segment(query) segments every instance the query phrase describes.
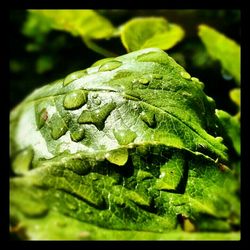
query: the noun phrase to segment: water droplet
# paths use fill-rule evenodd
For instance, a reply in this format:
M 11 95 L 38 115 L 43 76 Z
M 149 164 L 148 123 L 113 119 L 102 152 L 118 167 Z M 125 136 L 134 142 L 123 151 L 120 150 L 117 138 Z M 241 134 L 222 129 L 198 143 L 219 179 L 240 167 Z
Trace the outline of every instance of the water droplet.
M 31 147 L 22 151 L 18 154 L 17 155 L 14 160 L 12 164 L 14 172 L 17 174 L 24 174 L 30 169 L 33 157 L 34 157 L 34 152 L 32 148 Z
M 163 78 L 163 76 L 159 74 L 154 74 L 151 76 L 155 79 L 159 80 Z
M 123 63 L 119 61 L 115 61 L 115 60 L 113 61 L 109 61 L 100 66 L 99 71 L 110 71 L 115 69 L 121 66 L 122 64 Z
M 126 145 L 134 141 L 137 136 L 136 133 L 129 129 L 116 129 L 118 130 L 114 130 L 113 132 L 116 139 L 120 145 Z
M 150 200 L 148 198 L 141 195 L 134 191 L 129 190 L 126 194 L 127 197 L 135 203 L 142 206 L 150 206 Z
M 106 119 L 110 114 L 112 110 L 116 107 L 116 104 L 112 102 L 105 105 L 98 109 L 94 110 L 85 110 L 83 111 L 78 119 L 78 123 L 89 124 L 93 124 L 100 130 L 102 130 L 104 128 Z
M 155 115 L 152 111 L 143 111 L 140 115 L 141 120 L 145 122 L 149 127 L 154 128 L 155 128 L 157 124 L 156 120 Z
M 207 100 L 210 104 L 210 106 L 211 104 L 213 108 L 214 107 L 215 109 L 216 105 L 216 104 L 213 98 L 208 96 L 207 95 Z
M 150 81 L 150 80 L 144 77 L 143 77 L 138 80 L 139 82 L 140 83 L 144 85 L 147 85 Z
M 186 79 L 191 79 L 191 75 L 188 73 L 184 71 L 183 71 L 180 73 L 183 78 Z
M 233 76 L 227 71 L 223 69 L 222 69 L 221 73 L 224 80 L 225 79 L 227 81 L 229 81 L 233 79 Z
M 199 80 L 199 79 L 195 77 L 191 77 L 191 80 L 195 83 L 202 89 L 204 89 L 204 83 Z
M 105 156 L 108 161 L 119 166 L 121 166 L 125 165 L 128 159 L 128 150 L 125 148 L 118 148 L 120 149 L 116 149 L 108 152 Z
M 71 140 L 76 142 L 80 141 L 84 138 L 85 134 L 85 129 L 81 126 L 74 126 L 72 129 L 70 134 Z
M 152 49 L 152 50 L 142 54 L 138 56 L 137 57 L 137 61 L 142 62 L 154 62 L 162 64 L 166 64 L 169 63 L 170 58 L 164 51 L 160 50 L 158 50 Z
M 214 138 L 216 139 L 215 140 L 219 142 L 222 142 L 223 140 L 223 138 L 219 136 Z
M 66 76 L 63 82 L 63 86 L 67 86 L 67 85 L 75 80 L 80 78 L 87 74 L 87 71 L 85 70 L 80 70 L 82 71 L 77 71 L 70 74 Z
M 193 94 L 186 91 L 183 91 L 182 94 L 183 97 L 191 97 L 192 95 Z
M 99 96 L 98 95 L 97 93 L 93 93 L 92 98 L 95 99 Z
M 101 100 L 99 99 L 94 99 L 93 102 L 95 105 L 100 105 L 101 104 Z
M 81 107 L 82 105 L 86 103 L 87 99 L 87 95 L 85 91 L 81 90 L 76 90 L 71 92 L 65 96 L 63 104 L 66 110 L 67 109 L 77 109 Z
M 91 106 L 91 102 L 88 102 L 87 104 L 87 108 L 90 109 L 91 109 L 92 105 Z
M 48 113 L 46 109 L 47 108 L 43 108 L 41 111 L 36 114 L 36 121 L 38 129 L 41 129 L 44 125 L 48 118 Z
M 63 119 L 59 115 L 55 113 L 51 118 L 49 122 L 49 125 L 51 129 L 51 135 L 54 140 L 56 140 L 60 138 L 62 136 L 67 132 L 68 128 Z
M 95 67 L 101 65 L 102 65 L 107 62 L 109 61 L 113 61 L 116 59 L 114 57 L 110 57 L 108 58 L 104 58 L 97 61 L 91 65 L 91 67 Z

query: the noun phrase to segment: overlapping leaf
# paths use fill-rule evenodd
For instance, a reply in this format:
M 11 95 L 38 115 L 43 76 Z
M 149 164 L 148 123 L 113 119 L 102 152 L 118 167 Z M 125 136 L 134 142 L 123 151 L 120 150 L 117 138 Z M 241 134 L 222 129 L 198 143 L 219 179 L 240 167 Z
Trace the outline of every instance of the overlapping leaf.
M 236 195 L 239 187 L 227 167 L 222 168 L 221 162 L 227 162 L 227 150 L 219 133 L 214 101 L 203 92 L 203 85 L 197 78 L 193 78 L 180 66 L 162 50 L 153 47 L 96 63 L 93 67 L 70 74 L 64 78 L 35 91 L 12 111 L 10 128 L 11 134 L 11 156 L 13 160 L 12 170 L 18 176 L 11 179 L 11 214 L 14 225 L 21 227 L 22 222 L 29 237 L 35 238 L 44 233 L 44 227 L 32 234 L 33 221 L 51 221 L 51 211 L 55 212 L 55 217 L 63 215 L 67 221 L 71 218 L 78 220 L 76 227 L 72 229 L 72 239 L 86 238 L 97 239 L 103 237 L 93 228 L 93 233 L 89 232 L 89 224 L 115 231 L 109 237 L 117 238 L 119 234 L 116 230 L 131 230 L 161 233 L 186 227 L 182 220 L 188 219 L 191 229 L 200 231 L 207 230 L 229 231 L 232 225 L 238 225 L 239 209 L 239 202 Z M 78 231 L 78 226 L 82 224 L 82 232 Z M 64 237 L 59 234 L 55 234 L 57 238 Z M 64 230 L 69 230 L 66 224 Z

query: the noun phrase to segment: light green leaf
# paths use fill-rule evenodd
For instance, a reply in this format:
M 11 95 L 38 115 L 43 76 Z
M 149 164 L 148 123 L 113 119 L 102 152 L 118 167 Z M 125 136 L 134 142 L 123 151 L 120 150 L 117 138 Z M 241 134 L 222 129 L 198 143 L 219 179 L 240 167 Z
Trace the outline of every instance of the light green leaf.
M 179 25 L 175 24 L 168 23 L 165 18 L 155 17 L 146 17 L 144 18 L 136 18 L 132 19 L 126 23 L 121 27 L 121 39 L 124 46 L 128 52 L 134 51 L 140 49 L 153 47 L 160 48 L 164 50 L 168 50 L 174 46 L 183 39 L 184 35 L 184 31 Z
M 65 239 L 104 239 L 124 239 L 136 231 L 135 239 L 159 239 L 168 237 L 167 232 L 177 232 L 170 237 L 183 238 L 187 235 L 180 233 L 184 230 L 230 232 L 234 225 L 239 226 L 239 211 L 238 182 L 226 167 L 222 171 L 220 165 L 228 160 L 227 149 L 223 142 L 218 126 L 219 121 L 215 113 L 215 102 L 203 92 L 203 84 L 187 72 L 162 50 L 155 48 L 148 48 L 117 57 L 99 61 L 89 68 L 71 74 L 62 79 L 36 90 L 12 111 L 10 117 L 10 136 L 12 167 L 14 173 L 22 175 L 12 177 L 10 181 L 10 200 L 12 227 L 16 228 L 20 227 L 27 232 L 27 237 L 33 239 L 39 237 Z M 58 217 L 63 224 L 49 228 L 44 227 L 46 223 L 58 223 Z M 36 222 L 37 229 L 33 230 Z M 18 168 L 20 162 L 24 163 Z M 126 229 L 126 234 L 121 234 Z
M 232 116 L 228 113 L 222 110 L 216 110 L 216 114 L 218 117 L 225 132 L 229 138 L 230 141 L 238 155 L 240 155 L 241 149 L 241 141 L 240 122 L 238 118 L 238 116 Z
M 229 94 L 232 101 L 240 108 L 241 104 L 241 89 L 239 88 L 235 88 L 231 90 L 230 90 Z
M 110 21 L 103 17 L 93 10 L 29 10 L 33 15 L 32 20 L 35 20 L 34 16 L 37 16 L 38 20 L 43 20 L 42 24 L 45 23 L 50 25 L 50 27 L 59 30 L 67 31 L 73 35 L 77 36 L 88 37 L 92 39 L 99 39 L 108 38 L 113 34 L 114 28 Z M 29 26 L 32 26 L 33 23 L 29 22 Z
M 240 66 L 240 47 L 236 42 L 214 29 L 206 25 L 199 25 L 199 35 L 202 41 L 206 47 L 208 52 L 214 59 L 219 60 L 224 70 L 228 73 L 234 77 L 238 84 L 240 84 L 240 75 L 241 71 Z

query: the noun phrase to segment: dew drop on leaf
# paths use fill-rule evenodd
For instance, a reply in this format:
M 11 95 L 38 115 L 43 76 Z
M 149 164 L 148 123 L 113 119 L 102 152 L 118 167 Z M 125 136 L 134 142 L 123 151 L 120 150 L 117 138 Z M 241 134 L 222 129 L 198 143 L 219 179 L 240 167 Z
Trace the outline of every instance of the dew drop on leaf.
M 49 125 L 51 129 L 51 135 L 54 140 L 56 140 L 58 139 L 66 133 L 68 129 L 67 125 L 65 123 L 61 117 L 57 114 L 53 114 L 49 122 Z
M 118 130 L 114 130 L 113 132 L 116 139 L 120 145 L 126 145 L 134 141 L 137 136 L 136 133 L 129 129 L 116 129 Z
M 81 71 L 77 71 L 70 74 L 66 76 L 63 82 L 63 86 L 66 86 L 75 80 L 80 78 L 87 74 L 87 71 L 85 70 L 79 70 Z
M 27 148 L 18 154 L 15 158 L 12 164 L 13 164 L 13 169 L 16 174 L 24 174 L 30 169 L 32 161 L 34 154 L 34 152 L 32 148 Z
M 85 134 L 85 129 L 83 127 L 79 126 L 75 126 L 71 132 L 70 136 L 72 141 L 76 142 L 80 141 L 84 138 Z
M 109 61 L 100 66 L 99 70 L 100 72 L 105 71 L 110 71 L 115 69 L 121 66 L 122 64 L 122 62 L 118 61 Z
M 125 148 L 119 148 L 121 149 L 116 149 L 108 152 L 105 156 L 106 158 L 109 162 L 119 166 L 121 166 L 125 165 L 128 159 L 128 150 Z
M 149 127 L 154 128 L 155 128 L 157 124 L 156 120 L 155 115 L 153 112 L 147 111 L 149 112 L 143 111 L 140 115 L 141 120 L 145 122 Z
M 214 138 L 217 140 L 215 141 L 222 142 L 223 140 L 223 138 L 219 136 Z
M 144 85 L 147 85 L 148 84 L 150 80 L 144 77 L 143 77 L 138 80 L 139 82 L 140 83 Z
M 110 114 L 112 110 L 116 107 L 115 103 L 109 103 L 95 110 L 85 110 L 83 111 L 78 119 L 78 123 L 83 124 L 93 124 L 100 130 L 102 130 L 104 128 L 106 119 Z
M 204 83 L 199 80 L 199 79 L 195 77 L 191 77 L 191 80 L 196 84 L 202 89 L 204 89 Z
M 79 108 L 86 103 L 87 99 L 87 96 L 85 91 L 81 90 L 76 90 L 70 93 L 65 96 L 63 104 L 65 108 L 66 109 L 70 109 L 70 110 L 74 109 L 78 109 Z
M 183 71 L 180 73 L 182 78 L 187 79 L 191 79 L 191 75 L 188 73 L 184 71 Z
M 95 105 L 100 105 L 101 104 L 101 100 L 99 99 L 94 99 L 93 102 Z

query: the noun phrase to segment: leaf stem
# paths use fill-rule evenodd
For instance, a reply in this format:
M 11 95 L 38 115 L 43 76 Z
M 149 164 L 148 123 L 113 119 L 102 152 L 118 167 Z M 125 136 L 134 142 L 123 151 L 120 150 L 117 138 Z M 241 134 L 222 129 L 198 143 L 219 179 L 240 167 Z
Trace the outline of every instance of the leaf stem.
M 118 56 L 114 53 L 101 47 L 94 42 L 94 41 L 87 37 L 82 37 L 83 40 L 86 45 L 89 49 L 91 49 L 96 52 L 106 57 L 115 57 Z

